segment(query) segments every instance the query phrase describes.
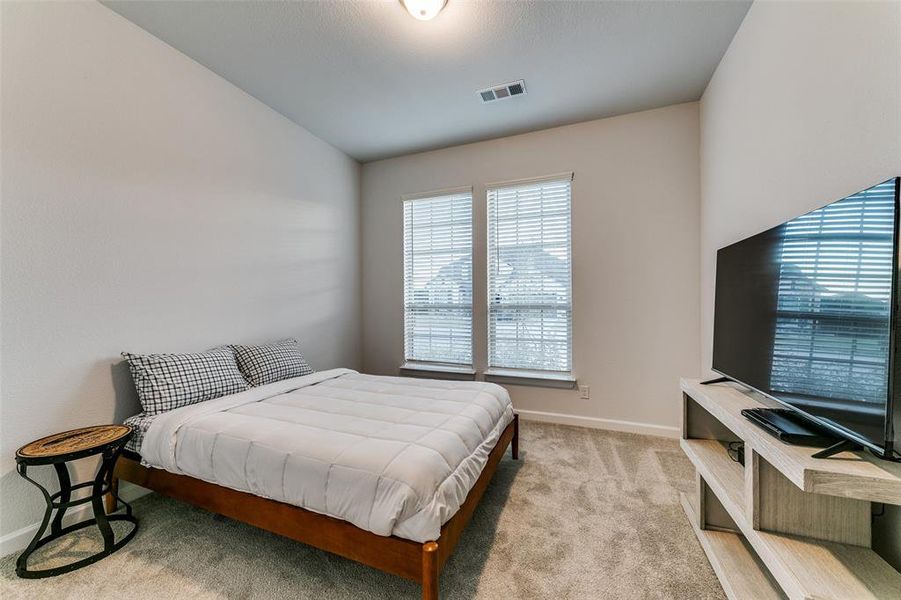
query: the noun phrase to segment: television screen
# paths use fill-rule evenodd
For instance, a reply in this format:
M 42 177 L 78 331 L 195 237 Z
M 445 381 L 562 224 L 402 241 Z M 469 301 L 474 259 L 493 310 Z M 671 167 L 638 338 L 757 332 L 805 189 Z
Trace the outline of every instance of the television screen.
M 893 301 L 897 260 L 898 179 L 892 179 L 717 251 L 713 360 L 714 370 L 802 412 L 844 436 L 881 450 L 892 447 L 892 435 Z

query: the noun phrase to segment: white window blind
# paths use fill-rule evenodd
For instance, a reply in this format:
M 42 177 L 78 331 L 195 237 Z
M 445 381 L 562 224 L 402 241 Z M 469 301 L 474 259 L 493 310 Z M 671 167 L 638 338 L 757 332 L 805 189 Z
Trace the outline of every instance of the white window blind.
M 771 388 L 778 392 L 885 403 L 887 390 L 894 236 L 894 183 L 890 181 L 790 221 L 784 226 L 780 252 L 777 315 L 771 373 Z
M 405 357 L 406 361 L 417 361 L 472 365 L 472 193 L 466 192 L 404 201 L 404 295 Z
M 571 182 L 569 178 L 488 188 L 488 237 L 489 347 L 489 367 L 564 372 L 571 372 L 572 310 L 571 295 Z

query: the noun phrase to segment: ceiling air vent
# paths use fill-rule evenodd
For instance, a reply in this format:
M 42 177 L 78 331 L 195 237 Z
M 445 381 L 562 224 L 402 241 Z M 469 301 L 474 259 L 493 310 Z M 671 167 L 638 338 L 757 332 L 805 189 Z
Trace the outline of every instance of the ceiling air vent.
M 523 80 L 520 80 L 480 90 L 478 93 L 484 103 L 511 98 L 522 95 L 526 93 L 525 85 Z

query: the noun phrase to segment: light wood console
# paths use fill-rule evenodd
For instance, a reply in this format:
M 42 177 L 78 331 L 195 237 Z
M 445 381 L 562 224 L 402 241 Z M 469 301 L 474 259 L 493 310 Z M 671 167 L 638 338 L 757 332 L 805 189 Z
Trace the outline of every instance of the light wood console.
M 901 505 L 901 464 L 882 461 L 865 453 L 844 453 L 828 459 L 810 458 L 817 449 L 784 444 L 741 416 L 741 409 L 776 405 L 758 394 L 752 394 L 733 384 L 701 385 L 698 380 L 682 379 L 683 405 L 682 448 L 697 470 L 695 493 L 682 496 L 682 505 L 729 599 L 787 598 L 798 599 L 901 599 L 901 574 L 872 548 L 873 503 Z M 729 456 L 728 442 L 744 441 L 744 466 Z

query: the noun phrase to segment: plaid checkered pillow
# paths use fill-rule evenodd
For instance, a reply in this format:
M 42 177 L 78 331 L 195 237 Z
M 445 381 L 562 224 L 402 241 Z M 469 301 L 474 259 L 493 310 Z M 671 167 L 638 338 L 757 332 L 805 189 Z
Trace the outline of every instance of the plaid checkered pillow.
M 130 425 L 133 429 L 133 437 L 126 443 L 125 448 L 139 454 L 146 433 L 153 421 L 158 415 L 149 416 L 143 413 L 130 417 L 124 420 L 124 425 Z
M 246 380 L 253 386 L 258 386 L 290 378 L 311 374 L 313 371 L 301 353 L 296 339 L 288 339 L 283 341 L 261 346 L 232 346 L 240 369 Z
M 145 415 L 151 416 L 181 407 L 247 390 L 248 386 L 237 366 L 234 354 L 227 346 L 202 353 L 186 354 L 158 354 L 140 355 L 123 352 L 122 356 L 127 359 Z

